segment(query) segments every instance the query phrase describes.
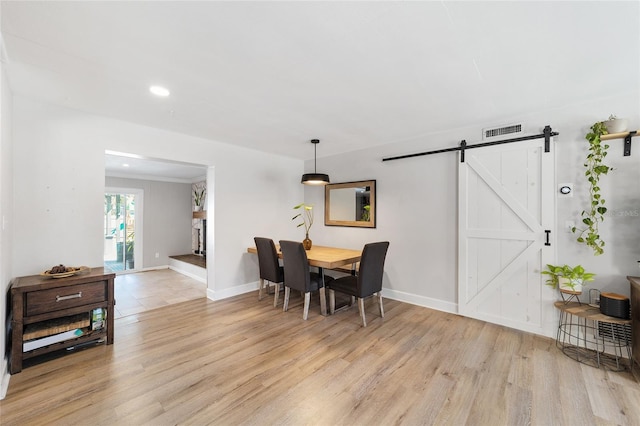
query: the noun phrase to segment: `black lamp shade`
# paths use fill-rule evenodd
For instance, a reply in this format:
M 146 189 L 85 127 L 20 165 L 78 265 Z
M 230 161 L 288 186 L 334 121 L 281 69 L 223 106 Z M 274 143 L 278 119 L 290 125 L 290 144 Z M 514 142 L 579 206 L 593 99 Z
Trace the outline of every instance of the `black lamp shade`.
M 302 184 L 309 185 L 325 185 L 330 183 L 328 174 L 317 173 L 316 165 L 317 161 L 316 152 L 316 148 L 319 143 L 319 139 L 314 139 L 310 141 L 314 147 L 314 173 L 303 174 L 301 181 Z
M 301 181 L 302 184 L 311 185 L 325 185 L 330 183 L 329 177 L 327 174 L 315 173 L 308 173 L 303 175 Z

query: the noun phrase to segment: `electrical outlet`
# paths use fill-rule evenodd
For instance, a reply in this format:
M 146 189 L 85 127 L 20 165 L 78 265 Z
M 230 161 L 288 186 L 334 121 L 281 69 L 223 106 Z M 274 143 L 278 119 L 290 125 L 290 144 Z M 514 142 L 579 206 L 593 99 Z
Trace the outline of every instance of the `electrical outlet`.
M 155 254 L 155 258 L 159 258 L 159 252 L 156 252 Z

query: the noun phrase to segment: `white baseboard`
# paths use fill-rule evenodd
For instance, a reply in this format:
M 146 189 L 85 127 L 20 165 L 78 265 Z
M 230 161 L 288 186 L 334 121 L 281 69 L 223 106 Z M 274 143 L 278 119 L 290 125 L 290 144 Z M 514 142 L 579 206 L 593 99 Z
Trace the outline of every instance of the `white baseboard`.
M 8 359 L 4 358 L 1 365 L 0 372 L 1 376 L 0 377 L 0 400 L 4 399 L 6 395 L 8 388 L 11 375 L 9 374 L 8 369 Z
M 184 262 L 170 262 L 168 268 L 189 277 L 202 283 L 207 284 L 207 279 L 206 275 L 207 273 L 206 269 L 201 268 L 194 265 L 191 265 Z
M 457 304 L 444 301 L 416 295 L 400 291 L 383 288 L 383 297 L 408 303 L 449 313 L 457 314 Z M 211 300 L 220 300 L 258 290 L 259 288 L 259 281 L 256 281 L 242 285 L 230 287 L 229 288 L 217 291 L 207 289 L 207 297 Z
M 235 296 L 253 291 L 259 290 L 259 281 L 248 283 L 243 285 L 230 287 L 226 289 L 215 291 L 208 288 L 207 291 L 207 297 L 211 300 L 220 300 Z
M 449 313 L 458 314 L 458 308 L 456 303 L 448 302 L 440 300 L 395 290 L 386 288 L 382 288 L 382 293 L 383 297 L 412 304 L 419 306 L 433 309 Z
M 131 270 L 117 271 L 116 270 L 116 275 L 122 275 L 131 274 L 149 271 L 156 270 L 168 269 L 170 267 L 167 265 L 160 265 L 162 266 L 158 266 L 143 268 Z
M 478 313 L 474 315 L 465 315 L 466 317 L 475 319 L 489 323 L 504 326 L 512 329 L 530 333 L 547 337 L 554 339 L 556 338 L 557 326 L 550 329 L 546 329 L 539 325 L 534 325 L 519 321 L 510 320 L 486 314 Z
M 155 270 L 169 269 L 169 265 L 161 265 L 159 266 L 149 267 L 143 268 L 137 271 L 138 272 L 143 272 Z

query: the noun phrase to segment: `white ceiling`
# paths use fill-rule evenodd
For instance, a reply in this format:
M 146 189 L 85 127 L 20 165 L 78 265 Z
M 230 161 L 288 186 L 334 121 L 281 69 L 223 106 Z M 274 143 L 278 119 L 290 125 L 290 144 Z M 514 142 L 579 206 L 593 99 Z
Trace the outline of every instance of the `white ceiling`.
M 484 126 L 509 123 L 509 117 L 561 107 L 638 88 L 639 62 L 639 2 L 260 2 L 2 2 L 2 31 L 9 61 L 8 74 L 13 93 L 94 113 L 214 140 L 302 159 L 314 158 L 310 139 L 319 138 L 318 157 L 394 142 L 423 139 L 428 148 L 428 134 L 468 126 Z M 150 84 L 161 84 L 172 90 L 169 99 L 156 98 L 147 91 Z
M 207 168 L 204 166 L 174 161 L 148 158 L 138 156 L 124 153 L 109 152 L 105 154 L 105 175 L 112 177 L 122 177 L 149 180 L 164 181 L 184 183 L 194 183 L 206 180 Z

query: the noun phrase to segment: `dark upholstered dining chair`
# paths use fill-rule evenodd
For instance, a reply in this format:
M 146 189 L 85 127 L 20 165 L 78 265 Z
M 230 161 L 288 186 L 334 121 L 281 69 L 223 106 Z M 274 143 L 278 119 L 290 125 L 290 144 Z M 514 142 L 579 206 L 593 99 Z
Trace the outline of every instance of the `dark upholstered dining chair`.
M 364 305 L 364 298 L 372 295 L 377 294 L 381 318 L 384 317 L 384 312 L 381 292 L 385 259 L 389 244 L 388 242 L 367 243 L 364 247 L 357 275 L 338 278 L 328 283 L 330 308 L 331 315 L 335 312 L 335 291 L 357 298 L 359 311 L 362 321 L 364 327 L 366 327 L 366 321 Z
M 255 237 L 254 239 L 258 253 L 260 284 L 258 299 L 261 300 L 263 296 L 264 284 L 265 280 L 274 284 L 275 285 L 274 306 L 275 308 L 277 306 L 280 289 L 280 285 L 284 280 L 284 274 L 283 267 L 280 266 L 278 256 L 275 245 L 272 239 L 260 237 Z
M 326 306 L 325 285 L 330 282 L 333 278 L 319 273 L 311 272 L 305 250 L 301 242 L 289 241 L 280 241 L 280 247 L 283 256 L 285 293 L 284 298 L 283 311 L 287 311 L 291 289 L 298 290 L 304 294 L 304 300 L 303 319 L 307 321 L 310 301 L 310 293 L 314 291 L 319 291 L 320 297 L 321 312 L 326 313 Z

